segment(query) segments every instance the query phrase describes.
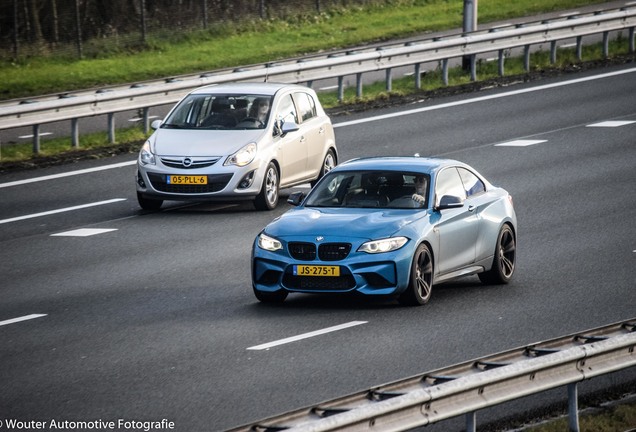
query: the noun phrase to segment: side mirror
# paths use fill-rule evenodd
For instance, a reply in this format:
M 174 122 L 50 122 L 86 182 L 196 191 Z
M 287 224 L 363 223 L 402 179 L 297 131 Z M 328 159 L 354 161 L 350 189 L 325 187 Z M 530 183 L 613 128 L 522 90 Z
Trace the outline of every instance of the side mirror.
M 150 125 L 153 130 L 160 128 L 160 127 L 163 122 L 163 120 L 154 120 Z
M 290 205 L 298 206 L 301 204 L 305 197 L 305 193 L 303 192 L 293 192 L 288 198 L 287 203 L 292 204 Z
M 279 128 L 281 137 L 285 136 L 287 133 L 294 132 L 299 130 L 299 125 L 292 121 L 286 121 L 286 122 L 281 120 L 281 123 L 279 123 Z
M 460 208 L 464 206 L 463 201 L 460 197 L 449 195 L 444 195 L 440 200 L 438 207 L 437 205 L 437 210 L 441 210 L 453 208 Z

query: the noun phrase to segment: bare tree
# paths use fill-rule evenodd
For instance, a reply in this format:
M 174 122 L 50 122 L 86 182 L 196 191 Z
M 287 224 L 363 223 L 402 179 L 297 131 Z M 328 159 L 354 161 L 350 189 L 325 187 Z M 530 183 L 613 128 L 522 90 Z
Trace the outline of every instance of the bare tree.
M 40 8 L 38 4 L 38 0 L 28 0 L 29 21 L 30 21 L 32 32 L 31 36 L 32 36 L 34 44 L 39 47 L 43 44 L 44 40 L 39 14 Z
M 55 44 L 59 43 L 59 20 L 57 6 L 57 1 L 55 0 L 51 0 L 52 18 L 52 40 Z

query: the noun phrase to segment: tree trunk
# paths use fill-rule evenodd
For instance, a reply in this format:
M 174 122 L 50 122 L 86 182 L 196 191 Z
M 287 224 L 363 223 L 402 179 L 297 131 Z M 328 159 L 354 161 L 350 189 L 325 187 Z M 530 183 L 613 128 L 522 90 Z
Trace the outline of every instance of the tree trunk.
M 43 44 L 44 40 L 40 21 L 39 12 L 39 7 L 36 0 L 29 0 L 28 4 L 30 23 L 31 21 L 32 35 L 34 44 L 39 47 Z

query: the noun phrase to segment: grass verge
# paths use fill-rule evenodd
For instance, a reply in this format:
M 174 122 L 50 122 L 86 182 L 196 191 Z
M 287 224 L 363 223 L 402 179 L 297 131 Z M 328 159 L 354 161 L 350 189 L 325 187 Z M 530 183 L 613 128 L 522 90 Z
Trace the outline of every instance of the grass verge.
M 145 45 L 114 42 L 107 39 L 88 41 L 85 58 L 78 60 L 65 55 L 42 55 L 9 60 L 6 52 L 0 62 L 0 99 L 10 99 L 132 82 L 277 60 L 306 54 L 443 30 L 462 27 L 463 5 L 461 1 L 435 0 L 393 0 L 382 5 L 362 7 L 333 8 L 320 14 L 308 14 L 283 20 L 262 20 L 242 22 L 238 24 L 224 23 L 213 25 L 208 29 L 189 32 L 166 30 L 149 35 Z M 512 2 L 508 0 L 480 0 L 478 13 L 480 24 L 600 3 L 596 0 L 521 0 Z M 73 50 L 61 50 L 56 52 L 73 52 Z

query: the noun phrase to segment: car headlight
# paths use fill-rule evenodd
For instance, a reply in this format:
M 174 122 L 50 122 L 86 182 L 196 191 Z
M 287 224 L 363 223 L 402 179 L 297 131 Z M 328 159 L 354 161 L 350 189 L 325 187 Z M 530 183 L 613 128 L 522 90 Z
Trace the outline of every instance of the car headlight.
M 378 240 L 370 241 L 363 244 L 358 248 L 358 252 L 364 252 L 373 254 L 376 253 L 381 253 L 393 251 L 397 250 L 404 246 L 409 240 L 405 237 L 395 237 Z
M 262 249 L 270 251 L 274 251 L 279 250 L 283 248 L 282 243 L 276 239 L 268 236 L 262 233 L 258 236 L 258 246 Z
M 235 165 L 241 167 L 247 165 L 253 161 L 256 155 L 257 147 L 255 143 L 250 143 L 245 146 L 239 150 L 235 153 L 229 156 L 223 165 Z
M 152 153 L 150 143 L 149 141 L 146 141 L 142 147 L 140 151 L 140 154 L 139 159 L 142 165 L 155 165 L 156 163 L 155 155 Z

